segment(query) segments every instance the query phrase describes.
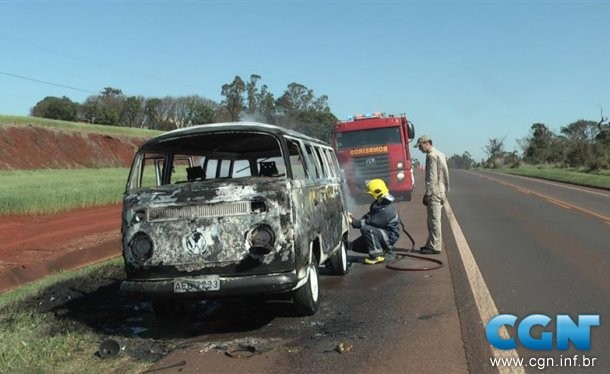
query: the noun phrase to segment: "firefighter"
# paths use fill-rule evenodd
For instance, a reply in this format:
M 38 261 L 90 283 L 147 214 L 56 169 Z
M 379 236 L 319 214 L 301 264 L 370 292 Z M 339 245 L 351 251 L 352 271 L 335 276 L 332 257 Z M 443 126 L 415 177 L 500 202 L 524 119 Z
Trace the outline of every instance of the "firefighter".
M 425 179 L 426 189 L 423 199 L 423 203 L 427 208 L 427 215 L 428 237 L 425 246 L 420 248 L 420 253 L 427 254 L 439 254 L 442 250 L 442 238 L 441 215 L 443 206 L 446 199 L 446 194 L 449 190 L 449 178 L 447 165 L 445 155 L 433 147 L 431 137 L 424 135 L 419 138 L 415 147 L 426 155 Z
M 358 220 L 349 212 L 352 227 L 360 230 L 361 236 L 352 242 L 352 250 L 363 253 L 368 253 L 369 257 L 364 260 L 364 263 L 369 265 L 383 262 L 385 253 L 391 250 L 399 237 L 399 226 L 400 220 L 395 205 L 393 204 L 394 198 L 390 193 L 384 181 L 380 179 L 374 179 L 367 182 L 366 187 L 366 192 L 373 196 L 374 200 L 370 206 L 369 212 Z

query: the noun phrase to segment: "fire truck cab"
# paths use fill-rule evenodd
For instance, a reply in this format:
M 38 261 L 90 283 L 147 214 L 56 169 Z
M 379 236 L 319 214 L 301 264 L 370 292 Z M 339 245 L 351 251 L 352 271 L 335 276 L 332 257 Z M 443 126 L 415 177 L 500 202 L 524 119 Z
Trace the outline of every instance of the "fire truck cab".
M 410 201 L 415 182 L 409 143 L 415 137 L 414 126 L 404 114 L 398 115 L 387 115 L 378 112 L 373 114 L 357 115 L 335 124 L 333 134 L 333 144 L 351 195 L 355 197 L 363 194 L 366 180 L 378 178 L 383 179 L 394 196 Z

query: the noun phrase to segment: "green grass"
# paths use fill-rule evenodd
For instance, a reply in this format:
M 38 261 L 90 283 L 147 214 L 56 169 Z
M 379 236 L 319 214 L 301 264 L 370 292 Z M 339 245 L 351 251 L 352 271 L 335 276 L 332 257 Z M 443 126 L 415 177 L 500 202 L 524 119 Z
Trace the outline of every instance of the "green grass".
M 583 186 L 587 186 L 599 188 L 610 189 L 610 171 L 606 170 L 599 173 L 589 173 L 574 169 L 552 168 L 554 167 L 521 166 L 523 167 L 499 169 L 497 171 L 505 173 L 539 178 L 569 183 Z
M 85 325 L 69 318 L 63 318 L 52 310 L 39 312 L 32 300 L 42 294 L 47 287 L 69 279 L 80 277 L 89 278 L 96 272 L 104 274 L 111 267 L 121 266 L 122 259 L 118 258 L 101 264 L 93 265 L 74 271 L 59 273 L 0 295 L 0 372 L 25 373 L 77 373 L 140 372 L 150 365 L 150 362 L 135 360 L 124 355 L 110 360 L 104 360 L 95 356 L 100 342 L 105 336 Z
M 73 209 L 99 205 L 113 204 L 121 202 L 129 172 L 128 168 L 101 168 L 99 169 L 43 169 L 27 171 L 23 170 L 15 171 L 0 171 L 0 215 L 7 215 L 24 214 L 31 215 L 56 213 Z
M 83 132 L 92 133 L 97 133 L 127 136 L 131 136 L 144 137 L 149 138 L 161 134 L 161 131 L 144 129 L 121 127 L 115 126 L 99 125 L 75 122 L 55 120 L 35 117 L 2 115 L 0 113 L 0 125 L 26 125 L 30 124 L 38 126 Z

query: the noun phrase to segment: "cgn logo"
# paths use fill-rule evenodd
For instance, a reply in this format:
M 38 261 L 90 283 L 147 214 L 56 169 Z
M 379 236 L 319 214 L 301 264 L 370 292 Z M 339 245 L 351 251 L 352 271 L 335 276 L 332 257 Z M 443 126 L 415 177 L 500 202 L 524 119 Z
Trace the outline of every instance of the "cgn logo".
M 517 324 L 518 317 L 510 314 L 500 314 L 491 319 L 487 324 L 486 329 L 486 337 L 490 344 L 499 349 L 505 350 L 517 348 L 517 343 L 514 338 L 503 339 L 499 334 L 499 328 L 505 325 L 515 327 L 519 343 L 523 346 L 532 350 L 552 350 L 554 341 L 556 350 L 568 350 L 568 341 L 571 341 L 578 350 L 589 350 L 591 346 L 591 327 L 600 325 L 600 315 L 578 315 L 578 324 L 572 320 L 569 315 L 557 315 L 555 327 L 555 331 L 545 329 L 552 321 L 551 317 L 541 314 L 533 314 L 524 318 Z M 532 329 L 536 326 L 542 326 L 542 332 L 539 337 L 532 336 Z

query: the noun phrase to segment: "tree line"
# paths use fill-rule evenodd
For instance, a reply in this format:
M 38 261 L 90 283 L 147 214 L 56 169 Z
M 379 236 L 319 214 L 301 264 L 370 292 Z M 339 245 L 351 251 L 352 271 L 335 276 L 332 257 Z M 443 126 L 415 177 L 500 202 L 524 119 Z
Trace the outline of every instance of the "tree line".
M 271 92 L 266 84 L 262 84 L 260 74 L 251 74 L 249 80 L 245 81 L 237 74 L 232 82 L 221 85 L 221 93 L 223 100 L 219 103 L 197 95 L 174 97 L 168 96 L 162 98 L 124 95 L 121 89 L 109 87 L 104 88 L 99 94 L 90 96 L 81 104 L 66 97 L 48 96 L 37 103 L 31 110 L 31 116 L 70 121 L 76 121 L 114 126 L 154 129 L 163 131 L 203 124 L 243 120 L 263 122 L 297 130 L 306 134 L 330 142 L 333 124 L 338 120 L 331 112 L 326 95 L 316 96 L 313 90 L 297 82 L 290 83 L 282 94 L 277 97 Z
M 90 96 L 82 103 L 75 102 L 66 97 L 45 97 L 30 110 L 32 116 L 54 119 L 117 126 L 154 129 L 163 131 L 203 124 L 244 120 L 268 123 L 296 130 L 325 141 L 331 141 L 333 124 L 338 120 L 331 112 L 326 95 L 316 96 L 313 90 L 297 82 L 291 82 L 280 96 L 276 97 L 258 74 L 251 74 L 246 82 L 237 74 L 232 82 L 221 85 L 222 102 L 218 102 L 196 95 L 162 98 L 124 95 L 121 89 L 105 87 L 99 94 Z M 610 168 L 610 124 L 607 117 L 602 116 L 601 121 L 579 120 L 562 127 L 557 134 L 542 123 L 531 124 L 529 135 L 517 141 L 522 153 L 506 151 L 503 138 L 491 138 L 483 149 L 488 158 L 478 161 L 474 160 L 469 152 L 447 158 L 449 167 L 467 169 L 474 167 L 497 168 L 518 166 L 524 163 L 536 165 L 545 164 L 560 167 L 574 167 L 594 171 Z
M 526 137 L 516 140 L 522 152 L 518 155 L 517 151 L 506 152 L 503 138 L 490 138 L 483 149 L 487 158 L 478 162 L 472 159 L 468 151 L 461 155 L 454 155 L 447 159 L 450 167 L 468 169 L 474 167 L 496 168 L 507 167 L 516 167 L 523 164 L 536 165 L 546 165 L 567 168 L 578 168 L 590 172 L 610 169 L 610 123 L 607 117 L 602 116 L 600 121 L 584 120 L 578 120 L 560 128 L 557 134 L 542 123 L 535 123 L 531 125 L 529 133 Z

